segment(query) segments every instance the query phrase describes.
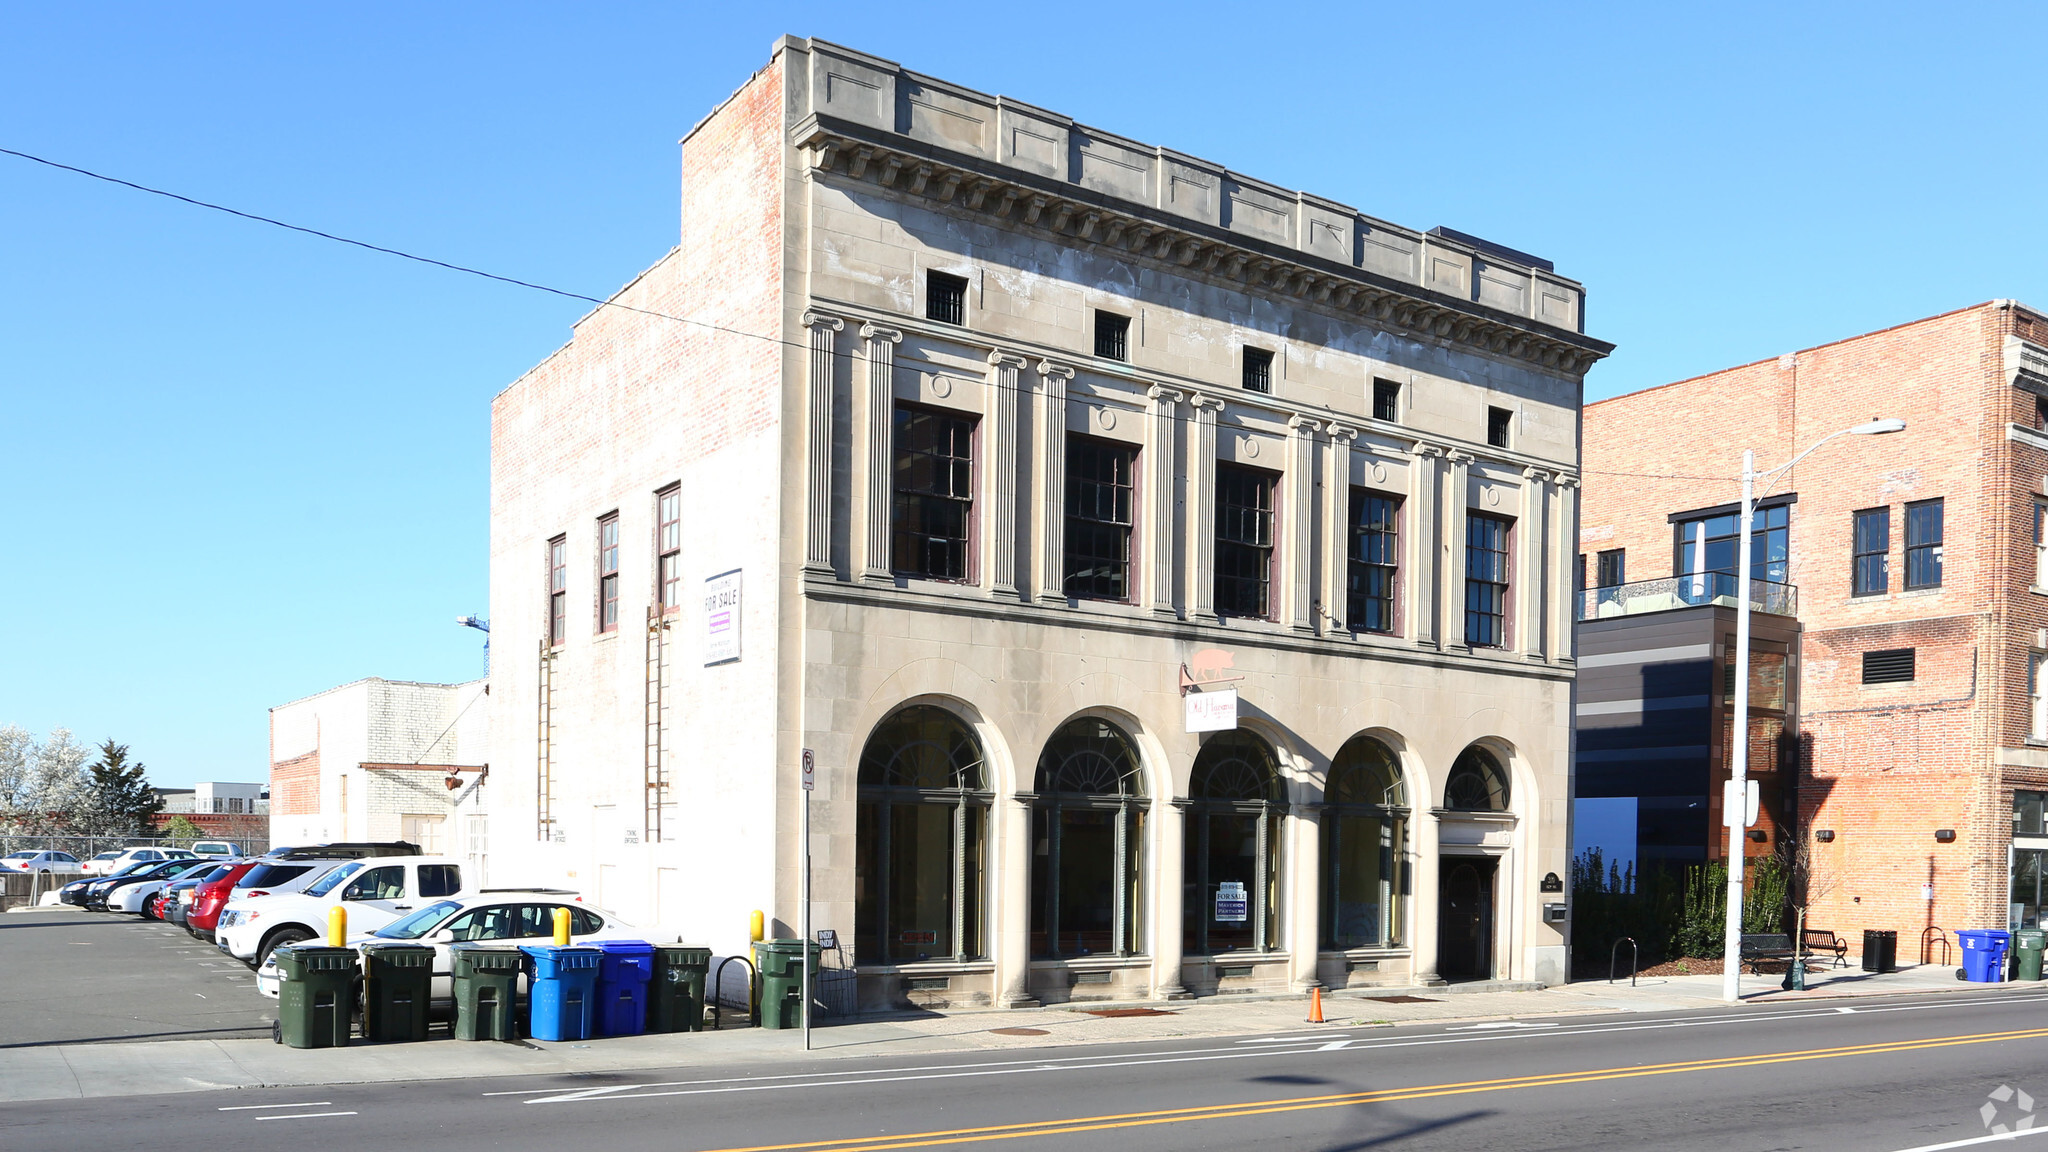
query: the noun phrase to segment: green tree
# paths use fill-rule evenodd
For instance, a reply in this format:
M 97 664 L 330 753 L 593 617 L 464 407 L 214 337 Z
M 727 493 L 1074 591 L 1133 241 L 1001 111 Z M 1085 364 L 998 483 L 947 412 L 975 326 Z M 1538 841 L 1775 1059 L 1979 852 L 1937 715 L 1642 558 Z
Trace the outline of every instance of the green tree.
M 99 747 L 100 758 L 88 768 L 85 822 L 90 834 L 124 837 L 148 835 L 154 818 L 162 809 L 162 797 L 148 784 L 145 765 L 138 760 L 131 764 L 128 759 L 129 747 L 110 740 Z
M 171 841 L 172 845 L 176 847 L 190 848 L 193 842 L 205 836 L 205 831 L 181 813 L 174 815 L 158 829 L 158 835 Z

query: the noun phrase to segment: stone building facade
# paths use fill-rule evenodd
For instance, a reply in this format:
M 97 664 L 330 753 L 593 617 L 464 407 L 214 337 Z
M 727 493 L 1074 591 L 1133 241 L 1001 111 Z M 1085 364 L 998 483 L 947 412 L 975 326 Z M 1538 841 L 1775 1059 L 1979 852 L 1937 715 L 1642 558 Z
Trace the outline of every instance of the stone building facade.
M 1565 968 L 1564 897 L 1545 883 L 1566 871 L 1572 567 L 1582 375 L 1610 346 L 1582 334 L 1583 290 L 1544 261 L 1452 232 L 1421 233 L 821 41 L 783 38 L 768 64 L 684 139 L 681 242 L 494 402 L 492 508 L 494 882 L 575 882 L 630 919 L 737 952 L 752 908 L 789 936 L 799 921 L 803 755 L 812 753 L 813 924 L 838 938 L 827 965 L 856 968 L 865 1005 L 1047 1002 L 1457 979 L 1560 980 Z
M 1581 542 L 1587 585 L 1587 617 L 1612 616 L 1661 580 L 1688 572 L 1732 572 L 1742 448 L 1754 448 L 1759 468 L 1777 467 L 1825 435 L 1879 417 L 1905 419 L 1904 433 L 1831 442 L 1784 478 L 1757 517 L 1776 537 L 1756 555 L 1795 596 L 1772 593 L 1759 638 L 1785 633 L 1796 719 L 1782 751 L 1753 740 L 1752 763 L 1766 768 L 1781 754 L 1783 792 L 1746 844 L 1753 857 L 1804 847 L 1813 872 L 1811 922 L 1858 940 L 1863 928 L 1898 931 L 1900 956 L 1918 956 L 1923 933 L 2038 923 L 2042 792 L 2048 789 L 2048 727 L 2039 672 L 2048 641 L 2048 573 L 2041 557 L 2048 486 L 2048 319 L 2012 301 L 1996 301 L 1587 406 Z M 1697 565 L 1684 534 L 1710 523 L 1715 556 Z M 1725 664 L 1727 626 L 1701 638 L 1699 658 Z M 1654 786 L 1670 769 L 1644 758 L 1628 767 Z M 1616 717 L 1588 717 L 1581 703 L 1582 750 L 1592 729 Z M 1714 823 L 1710 857 L 1725 857 L 1725 833 Z M 1717 772 L 1726 779 L 1725 737 L 1716 743 Z

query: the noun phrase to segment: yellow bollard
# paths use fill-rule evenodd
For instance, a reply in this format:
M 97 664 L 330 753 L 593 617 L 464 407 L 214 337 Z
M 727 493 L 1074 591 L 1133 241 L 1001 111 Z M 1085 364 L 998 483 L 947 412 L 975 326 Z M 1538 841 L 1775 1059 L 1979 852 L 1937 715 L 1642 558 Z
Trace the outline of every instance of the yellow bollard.
M 569 946 L 571 936 L 571 914 L 569 909 L 560 907 L 554 909 L 553 918 L 553 943 L 558 946 Z
M 765 920 L 764 913 L 758 909 L 751 913 L 750 935 L 751 941 L 758 942 L 763 940 L 765 934 L 764 930 Z
M 330 909 L 328 917 L 328 945 L 335 947 L 345 946 L 347 933 L 347 911 L 344 906 L 338 905 Z

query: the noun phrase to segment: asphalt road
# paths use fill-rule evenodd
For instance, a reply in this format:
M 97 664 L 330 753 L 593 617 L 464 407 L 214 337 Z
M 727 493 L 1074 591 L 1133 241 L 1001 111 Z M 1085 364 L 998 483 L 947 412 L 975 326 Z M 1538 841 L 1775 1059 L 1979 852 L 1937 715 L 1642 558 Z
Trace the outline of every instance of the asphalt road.
M 244 965 L 173 926 L 127 914 L 41 911 L 0 914 L 0 1047 L 160 1039 L 268 1037 L 275 1007 L 256 991 L 252 972 Z
M 1302 1149 L 1812 1149 L 1928 1152 L 2001 1140 L 1989 1125 L 2014 1126 L 2048 1110 L 2048 990 L 2015 989 L 1904 1000 L 1877 999 L 1654 1016 L 1635 1015 L 1388 1029 L 1329 1029 L 1244 1038 L 857 1060 L 792 1058 L 772 1066 L 681 1069 L 672 1073 L 342 1086 L 13 1105 L 0 1109 L 0 1147 L 45 1147 L 58 1132 L 65 1147 L 268 1151 L 287 1141 L 442 1150 L 644 1148 L 675 1152 L 751 1149 L 857 1152 L 918 1148 L 1051 1148 L 1109 1152 L 1246 1147 Z

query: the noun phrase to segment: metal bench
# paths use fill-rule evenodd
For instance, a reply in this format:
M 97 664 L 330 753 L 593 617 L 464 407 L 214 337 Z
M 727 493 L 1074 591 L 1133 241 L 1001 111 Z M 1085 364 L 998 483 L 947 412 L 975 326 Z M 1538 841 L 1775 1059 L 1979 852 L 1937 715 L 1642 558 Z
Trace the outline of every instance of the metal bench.
M 1749 965 L 1752 973 L 1758 973 L 1757 963 L 1766 960 L 1789 960 L 1796 954 L 1790 935 L 1781 933 L 1762 934 L 1744 934 L 1740 937 L 1739 952 L 1739 963 Z
M 1801 942 L 1803 951 L 1812 954 L 1829 956 L 1833 958 L 1835 968 L 1846 967 L 1846 941 L 1839 938 L 1831 930 L 1803 929 Z

